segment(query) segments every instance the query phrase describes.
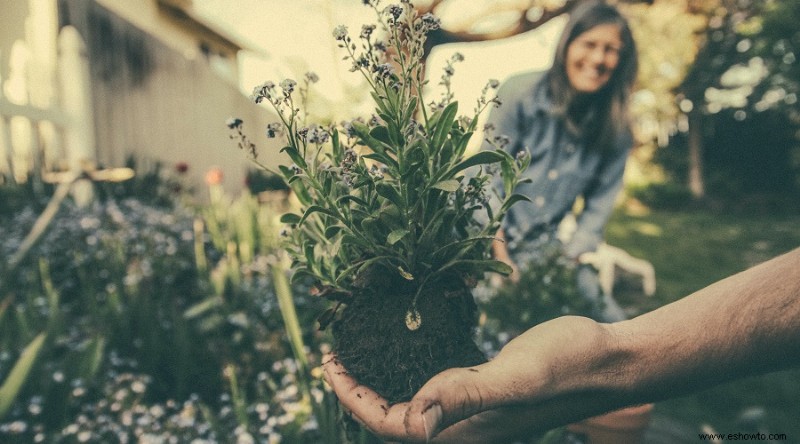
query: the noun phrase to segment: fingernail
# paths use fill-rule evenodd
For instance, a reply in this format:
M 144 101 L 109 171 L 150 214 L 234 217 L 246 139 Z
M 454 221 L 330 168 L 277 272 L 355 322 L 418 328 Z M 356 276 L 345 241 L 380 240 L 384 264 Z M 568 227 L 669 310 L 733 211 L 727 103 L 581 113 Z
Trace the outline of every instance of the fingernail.
M 428 442 L 432 439 L 442 419 L 442 410 L 440 404 L 434 404 L 422 413 L 422 419 L 424 431 Z

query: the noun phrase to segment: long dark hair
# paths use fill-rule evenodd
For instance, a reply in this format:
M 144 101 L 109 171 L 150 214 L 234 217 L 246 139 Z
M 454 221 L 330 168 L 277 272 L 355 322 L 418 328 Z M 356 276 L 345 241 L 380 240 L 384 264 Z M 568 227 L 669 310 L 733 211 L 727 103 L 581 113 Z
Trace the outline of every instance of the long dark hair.
M 614 140 L 629 127 L 628 112 L 628 101 L 638 69 L 638 59 L 636 47 L 628 22 L 616 8 L 601 1 L 590 1 L 577 6 L 570 16 L 557 47 L 553 65 L 547 75 L 548 92 L 554 106 L 554 113 L 563 117 L 569 127 L 587 140 L 594 141 L 591 146 L 604 150 L 614 146 Z M 608 83 L 592 95 L 588 109 L 579 109 L 578 92 L 574 90 L 569 81 L 566 70 L 566 56 L 569 45 L 581 34 L 597 26 L 606 24 L 613 24 L 619 26 L 622 45 L 619 56 L 619 61 Z

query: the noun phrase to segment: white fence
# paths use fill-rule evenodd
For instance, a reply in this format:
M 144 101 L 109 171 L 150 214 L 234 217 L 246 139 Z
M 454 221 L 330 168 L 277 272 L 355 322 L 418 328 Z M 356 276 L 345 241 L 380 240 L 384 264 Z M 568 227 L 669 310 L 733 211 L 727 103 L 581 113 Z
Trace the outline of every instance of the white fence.
M 29 181 L 40 181 L 45 172 L 78 169 L 83 161 L 91 161 L 94 157 L 94 146 L 92 126 L 90 83 L 85 44 L 74 27 L 64 27 L 57 37 L 57 58 L 54 63 L 49 63 L 23 40 L 14 42 L 9 60 L 9 75 L 0 91 L 0 182 L 15 183 Z

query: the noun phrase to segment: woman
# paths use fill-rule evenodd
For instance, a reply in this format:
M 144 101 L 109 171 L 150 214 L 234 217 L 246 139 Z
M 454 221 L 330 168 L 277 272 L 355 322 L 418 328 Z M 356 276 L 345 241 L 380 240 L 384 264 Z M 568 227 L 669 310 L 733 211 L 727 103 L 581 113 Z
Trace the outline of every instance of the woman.
M 576 231 L 563 246 L 564 254 L 577 262 L 583 253 L 594 251 L 600 243 L 616 197 L 622 186 L 623 172 L 632 141 L 627 113 L 628 100 L 637 71 L 637 52 L 628 23 L 613 6 L 591 1 L 576 8 L 564 30 L 557 48 L 553 65 L 548 71 L 522 74 L 507 80 L 497 94 L 504 104 L 489 115 L 487 125 L 510 140 L 505 149 L 512 154 L 525 150 L 530 152 L 532 161 L 524 176 L 531 181 L 519 186 L 515 192 L 529 196 L 532 202 L 521 202 L 512 207 L 498 236 L 506 242 L 494 242 L 494 256 L 517 267 L 531 262 L 544 245 L 555 240 L 557 227 L 572 210 L 578 197 L 583 196 L 583 211 L 578 215 Z M 595 318 L 606 323 L 625 319 L 624 312 L 609 295 L 602 302 L 596 272 L 590 265 L 579 265 L 577 274 L 580 292 L 598 306 Z

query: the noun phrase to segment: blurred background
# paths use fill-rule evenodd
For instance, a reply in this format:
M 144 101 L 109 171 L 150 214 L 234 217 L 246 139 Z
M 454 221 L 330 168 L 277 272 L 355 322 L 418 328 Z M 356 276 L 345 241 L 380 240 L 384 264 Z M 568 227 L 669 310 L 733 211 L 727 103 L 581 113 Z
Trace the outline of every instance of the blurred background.
M 336 428 L 336 405 L 317 376 L 320 356 L 329 339 L 311 327 L 322 306 L 301 282 L 289 282 L 279 244 L 277 218 L 289 206 L 283 184 L 253 168 L 224 123 L 237 116 L 268 167 L 283 163 L 279 143 L 262 135 L 275 114 L 247 99 L 253 88 L 265 80 L 300 79 L 311 70 L 321 79 L 310 91 L 308 112 L 315 121 L 335 123 L 372 112 L 367 88 L 345 61 L 330 32 L 341 23 L 353 31 L 374 20 L 374 11 L 354 0 L 2 0 L 0 16 L 0 442 L 302 442 L 344 442 Z M 615 2 L 630 20 L 640 52 L 640 71 L 633 100 L 636 146 L 626 169 L 625 190 L 607 230 L 607 243 L 652 267 L 657 286 L 651 298 L 641 269 L 615 265 L 611 290 L 632 315 L 645 312 L 800 245 L 800 61 L 800 0 L 620 0 Z M 438 98 L 442 69 L 456 51 L 466 59 L 455 65 L 452 87 L 463 113 L 471 110 L 487 80 L 549 67 L 557 38 L 577 0 L 420 0 L 414 3 L 420 12 L 434 11 L 443 27 L 429 35 L 427 63 L 430 96 Z M 800 442 L 800 373 L 792 371 L 743 380 L 658 404 L 650 442 L 694 442 L 700 429 L 732 433 L 753 430 L 785 434 L 790 442 Z

